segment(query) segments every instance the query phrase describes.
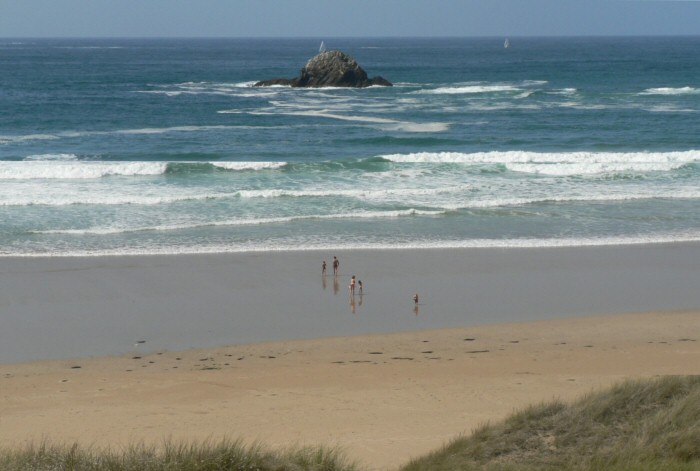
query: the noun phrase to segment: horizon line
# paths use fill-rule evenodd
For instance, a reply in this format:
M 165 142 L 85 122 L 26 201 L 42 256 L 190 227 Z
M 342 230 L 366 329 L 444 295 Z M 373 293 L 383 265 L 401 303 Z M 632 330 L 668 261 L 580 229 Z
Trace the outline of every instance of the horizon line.
M 251 39 L 270 40 L 274 39 L 297 40 L 342 39 L 496 39 L 500 38 L 529 39 L 574 38 L 700 38 L 700 34 L 626 34 L 572 34 L 566 35 L 552 34 L 530 35 L 436 35 L 419 35 L 413 36 L 395 35 L 383 36 L 379 35 L 355 36 L 326 36 L 322 35 L 308 36 L 225 36 L 221 35 L 201 36 L 142 36 L 138 35 L 112 36 L 85 36 L 81 35 L 71 36 L 0 36 L 0 40 L 27 40 L 88 39 L 92 40 L 99 39 L 118 39 L 122 40 L 129 39 L 143 40 L 152 39 L 166 39 L 170 40 L 177 39 Z

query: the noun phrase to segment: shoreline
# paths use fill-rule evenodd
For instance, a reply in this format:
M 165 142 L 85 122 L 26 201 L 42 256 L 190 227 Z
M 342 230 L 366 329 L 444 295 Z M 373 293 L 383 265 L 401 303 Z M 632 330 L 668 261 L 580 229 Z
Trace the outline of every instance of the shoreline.
M 212 256 L 293 253 L 361 252 L 392 251 L 497 250 L 512 250 L 610 248 L 649 246 L 693 245 L 700 244 L 700 236 L 660 236 L 655 239 L 644 237 L 601 238 L 583 239 L 506 239 L 502 240 L 484 239 L 475 239 L 459 243 L 454 241 L 431 245 L 413 245 L 409 243 L 398 246 L 384 245 L 311 246 L 304 249 L 288 246 L 281 246 L 276 248 L 258 247 L 249 247 L 233 249 L 215 246 L 197 250 L 176 252 L 166 251 L 161 252 L 155 251 L 140 252 L 136 251 L 94 253 L 90 252 L 69 252 L 52 254 L 38 253 L 26 253 L 18 254 L 0 253 L 0 260 L 44 259 L 55 259 L 146 257 Z
M 415 331 L 540 320 L 598 314 L 693 309 L 700 307 L 696 283 L 700 276 L 700 243 L 564 248 L 490 249 L 352 250 L 180 255 L 53 258 L 2 258 L 0 272 L 0 363 L 14 363 L 45 359 L 117 355 L 135 351 L 150 352 L 299 339 Z M 321 260 L 331 261 L 334 253 L 342 260 L 338 279 L 320 276 Z M 353 307 L 346 287 L 353 273 L 365 284 L 362 301 L 356 296 Z M 417 290 L 420 294 L 419 313 L 415 312 L 411 298 Z
M 273 342 L 206 349 L 0 365 L 0 385 L 6 397 L 0 409 L 0 442 L 11 448 L 44 441 L 91 446 L 121 447 L 136 443 L 159 445 L 165 439 L 187 442 L 231 438 L 275 448 L 310 445 L 338 447 L 368 470 L 390 470 L 433 450 L 487 422 L 494 422 L 530 405 L 553 400 L 571 401 L 626 379 L 671 375 L 700 375 L 700 310 L 604 315 L 409 332 Z

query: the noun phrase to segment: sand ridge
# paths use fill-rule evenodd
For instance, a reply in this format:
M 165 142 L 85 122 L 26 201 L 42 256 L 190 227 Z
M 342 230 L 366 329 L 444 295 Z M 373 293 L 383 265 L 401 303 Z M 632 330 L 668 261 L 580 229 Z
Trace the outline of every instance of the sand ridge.
M 136 344 L 128 356 L 48 361 L 0 366 L 0 443 L 13 446 L 44 439 L 119 447 L 134 442 L 158 443 L 168 437 L 176 440 L 242 438 L 247 442 L 260 441 L 272 447 L 309 444 L 337 445 L 369 469 L 391 469 L 489 421 L 499 420 L 522 406 L 556 398 L 567 401 L 625 378 L 673 374 L 700 374 L 700 311 L 671 312 L 601 316 L 401 333 L 290 341 L 175 352 L 140 353 L 148 344 Z

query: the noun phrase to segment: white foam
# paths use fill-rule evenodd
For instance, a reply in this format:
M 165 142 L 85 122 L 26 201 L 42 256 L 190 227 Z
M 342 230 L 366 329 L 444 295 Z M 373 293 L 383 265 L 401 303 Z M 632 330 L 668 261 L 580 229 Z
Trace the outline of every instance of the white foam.
M 545 80 L 526 80 L 522 82 L 523 87 L 524 86 L 541 86 L 545 85 L 549 83 L 549 81 Z
M 367 116 L 352 116 L 335 114 L 320 110 L 310 110 L 308 111 L 297 111 L 283 112 L 279 114 L 299 116 L 307 116 L 327 118 L 347 121 L 384 124 L 394 124 L 399 122 L 393 119 Z
M 263 127 L 258 127 L 246 125 L 185 125 L 181 126 L 141 128 L 127 129 L 121 129 L 105 131 L 64 131 L 54 134 L 35 134 L 15 136 L 0 136 L 0 145 L 39 140 L 55 140 L 69 138 L 112 135 L 144 135 L 174 133 L 196 132 L 216 130 L 247 129 L 260 129 Z M 236 110 L 229 111 L 221 111 L 218 113 L 228 113 L 239 112 Z
M 164 174 L 170 162 L 161 161 L 147 162 L 128 162 L 122 161 L 114 162 L 78 161 L 76 156 L 72 154 L 45 154 L 43 155 L 29 156 L 23 161 L 0 161 L 0 180 L 62 179 L 94 179 L 112 176 L 152 176 Z M 229 170 L 254 170 L 277 169 L 286 166 L 287 162 L 205 162 L 185 161 L 178 164 L 209 164 L 213 166 Z
M 687 108 L 682 108 L 668 104 L 664 105 L 658 105 L 652 106 L 648 108 L 642 108 L 646 111 L 654 113 L 697 113 L 698 111 L 697 109 Z
M 199 201 L 232 198 L 239 197 L 238 193 L 226 193 L 222 192 L 214 193 L 186 193 L 165 195 L 161 194 L 145 194 L 141 192 L 134 194 L 126 192 L 120 194 L 93 192 L 86 194 L 79 190 L 70 194 L 66 194 L 61 192 L 34 194 L 27 196 L 23 195 L 0 195 L 0 206 L 28 206 L 32 205 L 55 206 L 84 205 L 103 205 L 108 206 L 131 205 L 147 205 L 145 206 L 168 204 L 185 201 Z
M 521 172 L 551 175 L 580 175 L 602 173 L 671 171 L 690 163 L 700 161 L 700 150 L 673 152 L 637 152 L 619 153 L 597 152 L 570 152 L 544 153 L 520 151 L 464 153 L 453 152 L 401 154 L 381 155 L 383 159 L 399 163 L 427 163 L 436 164 L 447 163 L 471 165 L 486 164 L 503 164 L 510 170 Z
M 21 135 L 17 136 L 9 135 L 0 135 L 0 144 L 9 144 L 28 141 L 39 140 L 50 140 L 59 139 L 60 137 L 56 135 L 50 134 L 32 134 L 28 135 Z
M 325 214 L 264 218 L 234 219 L 219 221 L 208 221 L 180 224 L 131 227 L 99 227 L 84 229 L 62 229 L 29 231 L 34 234 L 97 235 L 110 235 L 126 233 L 174 231 L 209 227 L 261 225 L 287 223 L 302 220 L 325 219 L 373 219 L 406 217 L 422 215 L 429 216 L 437 216 L 445 213 L 445 211 L 433 211 L 412 209 L 405 210 L 385 211 L 367 211 L 333 214 Z
M 566 108 L 573 108 L 583 110 L 597 110 L 620 109 L 624 107 L 619 106 L 610 106 L 599 104 L 585 104 L 581 102 L 568 101 L 566 102 L 562 102 L 558 104 L 559 107 Z
M 413 133 L 436 133 L 448 131 L 450 125 L 449 123 L 439 122 L 423 123 L 401 122 L 394 123 L 383 126 L 383 129 L 390 131 L 397 131 Z
M 7 179 L 11 180 L 28 179 L 93 179 L 108 176 L 142 176 L 163 174 L 166 170 L 167 162 L 90 162 L 48 161 L 35 160 L 36 161 L 10 162 L 6 161 L 0 162 L 0 180 Z
M 232 253 L 254 253 L 347 250 L 407 250 L 430 249 L 487 249 L 491 248 L 510 249 L 574 248 L 581 247 L 616 246 L 684 243 L 700 241 L 700 233 L 668 233 L 644 236 L 587 238 L 545 239 L 474 239 L 439 241 L 431 240 L 404 242 L 390 242 L 382 243 L 353 241 L 341 243 L 332 243 L 303 240 L 295 240 L 280 243 L 252 242 L 238 244 L 216 245 L 192 244 L 177 246 L 139 248 L 127 247 L 115 249 L 75 250 L 34 253 L 30 252 L 0 252 L 0 257 L 78 257 L 111 256 L 174 255 Z
M 554 165 L 548 164 L 518 164 L 512 163 L 506 164 L 506 169 L 517 172 L 557 176 L 580 175 L 605 174 L 608 173 L 612 174 L 634 172 L 668 172 L 682 167 L 686 163 L 660 163 L 638 162 L 616 163 L 604 163 L 594 162 L 592 163 L 564 164 L 559 163 Z
M 469 186 L 460 186 L 458 187 L 418 188 L 401 188 L 376 190 L 366 189 L 355 189 L 299 190 L 267 189 L 269 190 L 241 190 L 237 193 L 243 198 L 275 198 L 290 197 L 294 198 L 313 197 L 321 198 L 326 197 L 343 197 L 361 199 L 383 200 L 387 198 L 403 198 L 423 196 L 431 196 L 448 193 L 452 193 L 465 190 Z
M 219 125 L 189 125 L 187 126 L 176 126 L 160 128 L 141 128 L 118 130 L 101 133 L 103 132 L 90 133 L 93 134 L 128 134 L 139 135 L 160 134 L 178 132 L 193 132 L 213 130 L 228 130 L 237 128 L 237 126 Z
M 29 161 L 73 161 L 78 160 L 78 156 L 74 154 L 66 154 L 63 153 L 59 154 L 45 154 L 29 155 L 22 160 Z
M 700 199 L 700 189 L 689 187 L 662 188 L 645 191 L 621 191 L 617 193 L 602 188 L 598 192 L 590 191 L 585 194 L 562 194 L 558 195 L 540 194 L 530 196 L 503 198 L 500 193 L 484 195 L 480 197 L 472 195 L 473 185 L 456 185 L 434 188 L 402 188 L 378 190 L 251 190 L 226 192 L 162 194 L 158 193 L 144 194 L 140 192 L 119 194 L 92 192 L 86 195 L 82 192 L 67 194 L 62 191 L 28 195 L 12 193 L 6 195 L 0 194 L 0 206 L 18 206 L 41 205 L 45 206 L 96 205 L 114 206 L 123 205 L 161 205 L 187 201 L 200 201 L 238 198 L 331 197 L 344 197 L 383 203 L 391 201 L 395 202 L 412 201 L 416 204 L 435 208 L 430 210 L 416 210 L 348 213 L 345 217 L 390 217 L 406 215 L 430 215 L 441 214 L 445 211 L 531 205 L 541 203 L 625 201 L 649 199 Z M 237 220 L 235 224 L 247 224 L 291 221 L 287 218 L 278 220 L 255 219 L 248 222 Z M 329 215 L 300 216 L 304 218 L 340 218 L 345 216 L 335 214 Z M 217 225 L 216 223 L 208 222 L 202 225 Z M 175 228 L 194 227 L 196 226 L 175 226 Z M 445 198 L 435 198 L 441 195 Z
M 649 88 L 640 93 L 640 95 L 681 95 L 696 94 L 700 94 L 700 89 L 688 86 L 684 87 L 676 88 L 671 87 Z
M 464 86 L 441 87 L 434 89 L 426 89 L 417 91 L 412 93 L 425 94 L 476 94 L 491 93 L 514 92 L 523 91 L 519 88 L 511 85 L 466 85 Z
M 136 93 L 148 94 L 163 95 L 172 97 L 174 96 L 178 96 L 183 94 L 187 92 L 178 91 L 158 90 L 147 90 L 145 91 L 136 91 Z
M 255 170 L 274 169 L 278 169 L 283 167 L 287 165 L 287 162 L 210 162 L 213 166 L 230 170 Z
M 550 91 L 548 93 L 552 94 L 569 96 L 573 95 L 579 91 L 575 88 L 564 88 L 562 89 Z
M 515 98 L 521 99 L 528 98 L 537 91 L 533 90 L 528 90 L 515 96 Z
M 277 87 L 253 88 L 255 82 L 249 81 L 248 82 L 232 83 L 191 82 L 188 82 L 165 86 L 165 88 L 155 88 L 150 90 L 137 90 L 136 93 L 149 94 L 160 94 L 168 96 L 193 95 L 214 95 L 223 96 L 250 97 L 259 96 L 264 97 L 277 95 L 278 91 L 274 90 L 270 90 L 270 88 L 281 88 Z M 154 87 L 159 87 L 161 84 L 150 85 Z
M 504 207 L 523 206 L 535 204 L 550 203 L 604 202 L 645 200 L 654 199 L 700 199 L 700 189 L 696 190 L 692 189 L 657 190 L 643 191 L 635 193 L 613 193 L 609 192 L 596 194 L 576 195 L 569 194 L 558 196 L 539 196 L 516 198 L 499 198 L 476 200 L 457 203 L 449 203 L 436 205 L 447 211 L 454 211 L 466 209 L 482 209 Z
M 342 115 L 329 112 L 325 110 L 304 110 L 300 111 L 281 111 L 275 112 L 253 111 L 248 113 L 254 115 L 279 115 L 306 116 L 339 120 L 364 123 L 377 124 L 381 125 L 382 129 L 417 133 L 430 132 L 443 132 L 449 129 L 449 123 L 432 122 L 430 123 L 419 123 L 395 120 L 393 119 L 373 116 L 351 115 Z

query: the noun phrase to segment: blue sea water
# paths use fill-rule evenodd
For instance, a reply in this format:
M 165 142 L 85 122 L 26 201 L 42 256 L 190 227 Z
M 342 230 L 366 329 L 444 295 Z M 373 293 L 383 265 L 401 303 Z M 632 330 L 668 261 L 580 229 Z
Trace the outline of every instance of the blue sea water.
M 650 38 L 512 38 L 506 49 L 501 38 L 461 39 L 324 39 L 327 47 L 350 53 L 371 76 L 380 75 L 395 83 L 395 87 L 301 89 L 251 87 L 256 80 L 295 76 L 308 59 L 317 53 L 320 39 L 124 39 L 0 40 L 0 255 L 75 255 L 184 253 L 353 248 L 577 246 L 700 240 L 700 37 Z

